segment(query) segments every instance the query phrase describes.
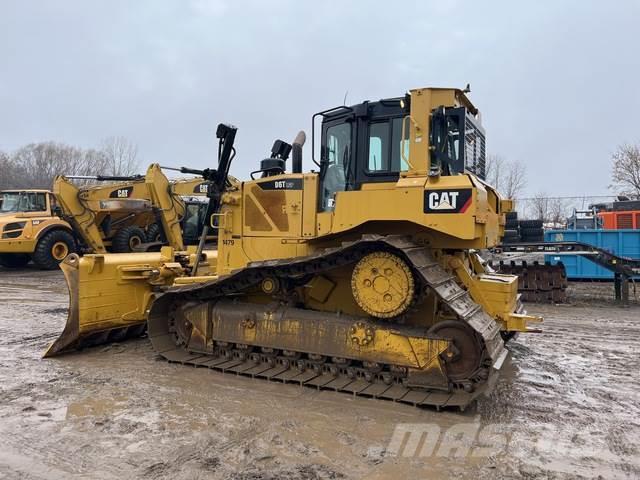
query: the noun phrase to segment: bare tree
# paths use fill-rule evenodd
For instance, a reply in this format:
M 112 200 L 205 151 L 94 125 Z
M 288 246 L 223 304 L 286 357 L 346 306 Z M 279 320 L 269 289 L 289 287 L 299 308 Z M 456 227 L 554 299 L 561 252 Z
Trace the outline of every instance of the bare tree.
M 501 184 L 502 175 L 504 172 L 504 168 L 506 161 L 501 155 L 491 154 L 487 156 L 485 164 L 485 177 L 487 182 L 499 190 L 500 190 Z
M 500 193 L 508 198 L 515 198 L 521 194 L 526 184 L 526 169 L 525 165 L 517 161 L 510 161 L 499 155 L 493 154 L 487 156 L 485 171 L 485 175 L 487 182 L 496 188 Z
M 516 198 L 521 194 L 526 185 L 526 169 L 525 165 L 517 161 L 507 163 L 506 175 L 505 174 L 501 193 L 508 198 Z
M 108 137 L 102 141 L 100 152 L 103 156 L 105 173 L 111 175 L 115 175 L 122 176 L 131 175 L 137 172 L 139 165 L 137 158 L 137 146 L 123 137 Z
M 50 188 L 56 175 L 85 175 L 108 174 L 106 157 L 103 152 L 93 149 L 83 149 L 55 142 L 42 142 L 25 145 L 9 155 L 0 153 L 0 188 Z
M 33 143 L 22 147 L 12 154 L 12 161 L 22 169 L 22 175 L 19 182 L 21 187 L 40 188 L 50 188 L 53 178 L 58 174 L 69 174 L 74 173 L 71 167 L 76 163 L 80 150 L 67 145 L 53 142 L 45 142 L 41 143 Z
M 640 146 L 637 144 L 624 144 L 619 146 L 612 156 L 612 183 L 609 187 L 618 193 L 633 196 L 640 198 Z
M 553 198 L 549 200 L 548 218 L 544 220 L 554 223 L 554 227 L 559 227 L 566 224 L 566 220 L 569 212 L 569 208 L 567 203 L 565 199 L 559 198 Z
M 534 218 L 545 222 L 549 220 L 551 207 L 549 198 L 545 192 L 539 192 L 531 198 L 530 203 L 531 212 Z
M 10 159 L 9 155 L 2 151 L 0 151 L 0 189 L 5 189 L 13 187 L 12 183 L 14 179 L 13 164 Z

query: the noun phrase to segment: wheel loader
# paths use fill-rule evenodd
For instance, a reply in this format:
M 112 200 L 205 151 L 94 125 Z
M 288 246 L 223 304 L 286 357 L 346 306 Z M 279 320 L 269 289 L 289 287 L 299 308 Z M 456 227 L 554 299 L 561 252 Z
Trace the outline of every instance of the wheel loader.
M 45 356 L 141 334 L 145 321 L 152 346 L 166 360 L 248 376 L 424 406 L 464 408 L 482 394 L 490 391 L 508 354 L 504 341 L 518 332 L 532 331 L 541 318 L 525 314 L 517 294 L 517 277 L 492 272 L 477 252 L 498 243 L 504 229 L 504 214 L 513 204 L 484 181 L 485 138 L 478 111 L 461 89 L 420 88 L 399 97 L 324 110 L 312 116 L 312 159 L 318 168 L 305 173 L 302 168 L 303 131 L 291 145 L 276 140 L 271 157 L 261 161 L 249 181 L 228 183 L 229 166 L 234 152 L 235 127 L 219 124 L 219 168 L 202 172 L 209 182 L 206 234 L 210 228 L 218 232 L 217 250 L 204 250 L 203 242 L 182 252 L 167 246 L 155 253 L 72 255 L 62 263 L 71 296 L 69 317 L 63 333 L 49 348 Z M 292 152 L 292 167 L 287 173 L 286 158 Z

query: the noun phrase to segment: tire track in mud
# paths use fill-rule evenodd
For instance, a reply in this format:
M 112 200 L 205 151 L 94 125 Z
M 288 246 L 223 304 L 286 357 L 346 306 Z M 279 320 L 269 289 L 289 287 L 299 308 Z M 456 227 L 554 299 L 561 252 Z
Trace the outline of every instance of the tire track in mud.
M 529 431 L 533 438 L 539 426 L 552 425 L 567 445 L 557 447 L 557 453 L 531 455 L 531 465 L 518 461 L 525 465 L 524 472 L 553 476 L 554 468 L 562 473 L 561 478 L 581 478 L 602 475 L 606 478 L 640 478 L 640 458 L 637 445 L 640 438 L 640 400 L 637 373 L 640 369 L 640 308 L 609 308 L 557 307 L 537 305 L 529 308 L 531 312 L 545 316 L 544 333 L 539 335 L 521 336 L 510 348 L 512 352 L 512 362 L 517 382 L 509 383 L 502 382 L 492 398 L 497 402 L 496 409 L 502 408 L 524 432 Z M 545 470 L 551 464 L 553 469 Z
M 142 478 L 154 480 L 203 478 L 226 479 L 404 478 L 453 477 L 481 479 L 508 478 L 639 478 L 640 410 L 637 373 L 640 369 L 640 307 L 527 306 L 532 313 L 545 315 L 544 334 L 522 336 L 511 345 L 512 357 L 493 395 L 465 414 L 425 411 L 401 406 L 241 378 L 159 362 L 145 339 L 47 360 L 39 358 L 45 346 L 63 327 L 67 305 L 66 290 L 60 272 L 20 273 L 15 278 L 0 271 L 0 294 L 8 283 L 29 289 L 19 297 L 26 299 L 0 311 L 0 437 L 9 455 L 0 457 L 0 472 L 10 478 L 90 478 L 103 479 Z M 437 423 L 443 430 L 462 421 L 509 425 L 520 441 L 505 453 L 483 460 L 468 458 L 406 458 L 389 456 L 385 449 L 397 423 Z M 562 444 L 570 447 L 566 453 L 531 449 L 530 440 L 550 426 L 557 428 Z M 37 302 L 41 290 L 47 302 Z

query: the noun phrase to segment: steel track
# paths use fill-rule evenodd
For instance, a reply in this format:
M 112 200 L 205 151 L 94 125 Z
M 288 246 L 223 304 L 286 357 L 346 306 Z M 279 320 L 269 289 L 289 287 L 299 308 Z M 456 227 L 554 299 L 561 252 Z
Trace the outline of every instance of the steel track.
M 385 399 L 421 406 L 465 408 L 480 395 L 492 389 L 502 364 L 507 355 L 498 324 L 482 310 L 456 281 L 433 257 L 428 248 L 416 244 L 406 237 L 367 235 L 356 241 L 345 243 L 340 247 L 323 250 L 311 256 L 292 259 L 253 262 L 246 267 L 218 280 L 200 284 L 171 287 L 157 297 L 151 309 L 148 321 L 149 336 L 156 351 L 169 361 L 205 367 L 225 372 L 325 389 L 351 393 L 355 395 Z M 390 365 L 381 365 L 379 371 L 372 371 L 357 363 L 347 366 L 335 363 L 326 358 L 320 362 L 303 352 L 294 360 L 277 352 L 247 351 L 246 346 L 232 345 L 217 345 L 207 354 L 189 351 L 189 338 L 181 338 L 173 321 L 172 312 L 186 302 L 214 301 L 229 295 L 235 295 L 255 286 L 269 276 L 294 278 L 321 273 L 329 269 L 353 263 L 369 252 L 381 250 L 390 251 L 402 257 L 426 287 L 430 287 L 458 318 L 473 329 L 482 343 L 483 355 L 482 365 L 467 382 L 451 384 L 447 392 L 440 387 L 409 387 L 404 381 L 403 368 Z

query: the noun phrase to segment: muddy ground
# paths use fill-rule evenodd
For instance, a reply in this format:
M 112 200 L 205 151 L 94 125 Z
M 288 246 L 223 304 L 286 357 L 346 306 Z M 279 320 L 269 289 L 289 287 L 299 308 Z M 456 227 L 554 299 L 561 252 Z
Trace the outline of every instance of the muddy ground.
M 201 479 L 476 478 L 640 478 L 640 304 L 622 308 L 610 301 L 612 284 L 571 284 L 572 305 L 528 305 L 529 311 L 545 316 L 544 334 L 522 336 L 510 345 L 512 355 L 493 394 L 465 412 L 422 410 L 399 404 L 240 377 L 166 363 L 157 358 L 146 339 L 92 349 L 50 360 L 41 359 L 42 352 L 64 326 L 67 304 L 66 288 L 60 272 L 0 271 L 0 479 Z M 418 445 L 389 443 L 402 428 L 437 433 Z

